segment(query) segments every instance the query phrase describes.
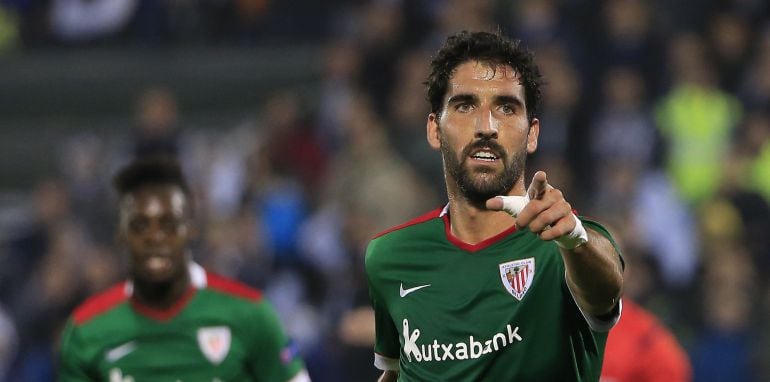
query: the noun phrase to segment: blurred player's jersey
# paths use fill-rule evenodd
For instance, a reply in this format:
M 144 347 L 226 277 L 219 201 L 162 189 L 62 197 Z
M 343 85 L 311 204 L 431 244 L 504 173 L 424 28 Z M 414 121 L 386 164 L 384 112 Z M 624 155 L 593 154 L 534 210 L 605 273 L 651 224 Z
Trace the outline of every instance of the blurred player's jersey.
M 621 310 L 619 305 L 613 316 L 604 321 L 582 315 L 565 282 L 565 267 L 556 243 L 543 241 L 529 231 L 512 228 L 494 237 L 474 245 L 463 243 L 451 234 L 448 215 L 445 209 L 435 211 L 376 237 L 367 248 L 366 267 L 376 323 L 375 365 L 382 370 L 400 370 L 400 381 L 595 381 L 599 379 L 607 332 L 617 321 Z M 606 230 L 594 222 L 582 220 L 584 225 L 611 238 Z
M 133 288 L 130 282 L 120 283 L 104 293 L 94 296 L 79 307 L 68 321 L 62 339 L 59 381 L 99 381 L 122 382 L 167 381 L 191 382 L 196 381 L 287 381 L 299 373 L 304 373 L 304 366 L 283 330 L 271 305 L 261 297 L 260 293 L 241 284 L 207 272 L 193 263 L 191 269 L 192 287 L 175 305 L 163 312 L 141 305 L 131 298 Z
M 624 299 L 623 317 L 609 335 L 606 346 L 606 354 L 603 365 L 601 382 L 687 382 L 693 379 L 691 364 L 687 354 L 671 331 L 667 328 L 653 315 L 642 307 L 627 299 Z

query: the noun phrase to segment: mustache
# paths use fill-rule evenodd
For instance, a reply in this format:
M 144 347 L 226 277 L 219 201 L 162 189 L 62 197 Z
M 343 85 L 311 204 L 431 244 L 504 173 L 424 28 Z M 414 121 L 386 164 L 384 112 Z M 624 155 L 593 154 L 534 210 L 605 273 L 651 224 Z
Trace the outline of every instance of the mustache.
M 491 138 L 485 137 L 477 140 L 465 147 L 463 151 L 463 161 L 470 156 L 471 152 L 478 149 L 482 149 L 486 148 L 493 152 L 495 155 L 504 160 L 507 156 L 504 148 L 494 140 Z

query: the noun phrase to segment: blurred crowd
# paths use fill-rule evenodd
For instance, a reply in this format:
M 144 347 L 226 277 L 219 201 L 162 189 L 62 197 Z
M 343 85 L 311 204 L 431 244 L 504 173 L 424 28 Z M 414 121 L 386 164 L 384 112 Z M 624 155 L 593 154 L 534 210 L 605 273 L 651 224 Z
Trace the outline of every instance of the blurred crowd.
M 196 244 L 195 259 L 206 267 L 265 290 L 300 348 L 316 381 L 374 381 L 378 373 L 373 366 L 373 327 L 362 263 L 365 246 L 374 234 L 445 203 L 440 154 L 430 150 L 425 140 L 425 120 L 429 111 L 423 86 L 430 57 L 447 35 L 463 29 L 498 31 L 522 39 L 534 52 L 547 82 L 538 153 L 529 158 L 528 169 L 544 169 L 580 213 L 605 223 L 621 244 L 626 262 L 626 295 L 652 311 L 671 328 L 690 356 L 696 381 L 770 381 L 770 197 L 770 4 L 765 0 L 644 1 L 640 0 L 368 0 L 283 2 L 266 0 L 0 0 L 0 51 L 93 46 L 216 44 L 242 45 L 311 43 L 323 46 L 322 73 L 315 96 L 291 87 L 270 94 L 253 117 L 235 126 L 185 127 L 185 108 L 171 88 L 151 87 L 135 101 L 133 129 L 106 137 L 76 130 L 60 147 L 58 168 L 29 191 L 31 206 L 0 239 L 0 381 L 52 381 L 57 337 L 65 318 L 82 299 L 124 277 L 124 256 L 114 244 L 115 199 L 110 182 L 114 170 L 132 157 L 158 153 L 178 155 L 194 184 L 201 236 Z

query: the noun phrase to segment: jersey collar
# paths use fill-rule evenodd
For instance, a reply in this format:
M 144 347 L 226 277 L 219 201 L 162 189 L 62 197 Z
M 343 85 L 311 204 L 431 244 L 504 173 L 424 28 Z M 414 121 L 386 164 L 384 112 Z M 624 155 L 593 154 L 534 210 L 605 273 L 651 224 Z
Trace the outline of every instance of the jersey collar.
M 475 244 L 470 244 L 463 241 L 456 237 L 451 231 L 451 226 L 449 210 L 449 203 L 443 209 L 439 215 L 444 222 L 445 228 L 445 233 L 448 241 L 457 247 L 465 251 L 473 253 L 480 251 L 500 241 L 509 235 L 517 231 L 516 225 L 515 224 L 509 228 L 493 236 Z
M 174 317 L 186 306 L 197 290 L 205 288 L 208 283 L 206 272 L 202 266 L 192 261 L 187 263 L 191 286 L 173 305 L 166 309 L 159 309 L 150 307 L 140 303 L 132 299 L 134 286 L 133 281 L 129 279 L 125 284 L 124 290 L 126 295 L 130 300 L 132 307 L 139 313 L 149 318 L 159 321 L 168 321 Z

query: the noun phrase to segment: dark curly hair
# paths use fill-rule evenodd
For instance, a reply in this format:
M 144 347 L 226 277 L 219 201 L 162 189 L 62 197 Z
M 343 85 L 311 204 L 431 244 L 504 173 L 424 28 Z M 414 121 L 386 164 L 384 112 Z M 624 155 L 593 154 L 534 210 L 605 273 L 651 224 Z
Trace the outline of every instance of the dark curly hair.
M 527 116 L 530 121 L 538 115 L 541 99 L 541 87 L 543 80 L 539 70 L 535 63 L 533 54 L 523 46 L 520 40 L 511 40 L 501 35 L 487 32 L 473 32 L 463 31 L 449 37 L 431 62 L 431 72 L 425 83 L 427 90 L 427 98 L 431 106 L 431 112 L 438 114 L 442 109 L 443 99 L 447 91 L 449 79 L 459 65 L 471 60 L 476 60 L 493 64 L 507 65 L 513 68 L 517 74 L 521 83 L 524 87 L 524 93 L 527 112 Z
M 113 179 L 113 186 L 121 198 L 126 195 L 134 192 L 143 187 L 150 185 L 167 185 L 178 186 L 188 196 L 190 196 L 190 189 L 180 165 L 176 159 L 168 156 L 152 156 L 134 160 L 130 163 L 121 169 Z

